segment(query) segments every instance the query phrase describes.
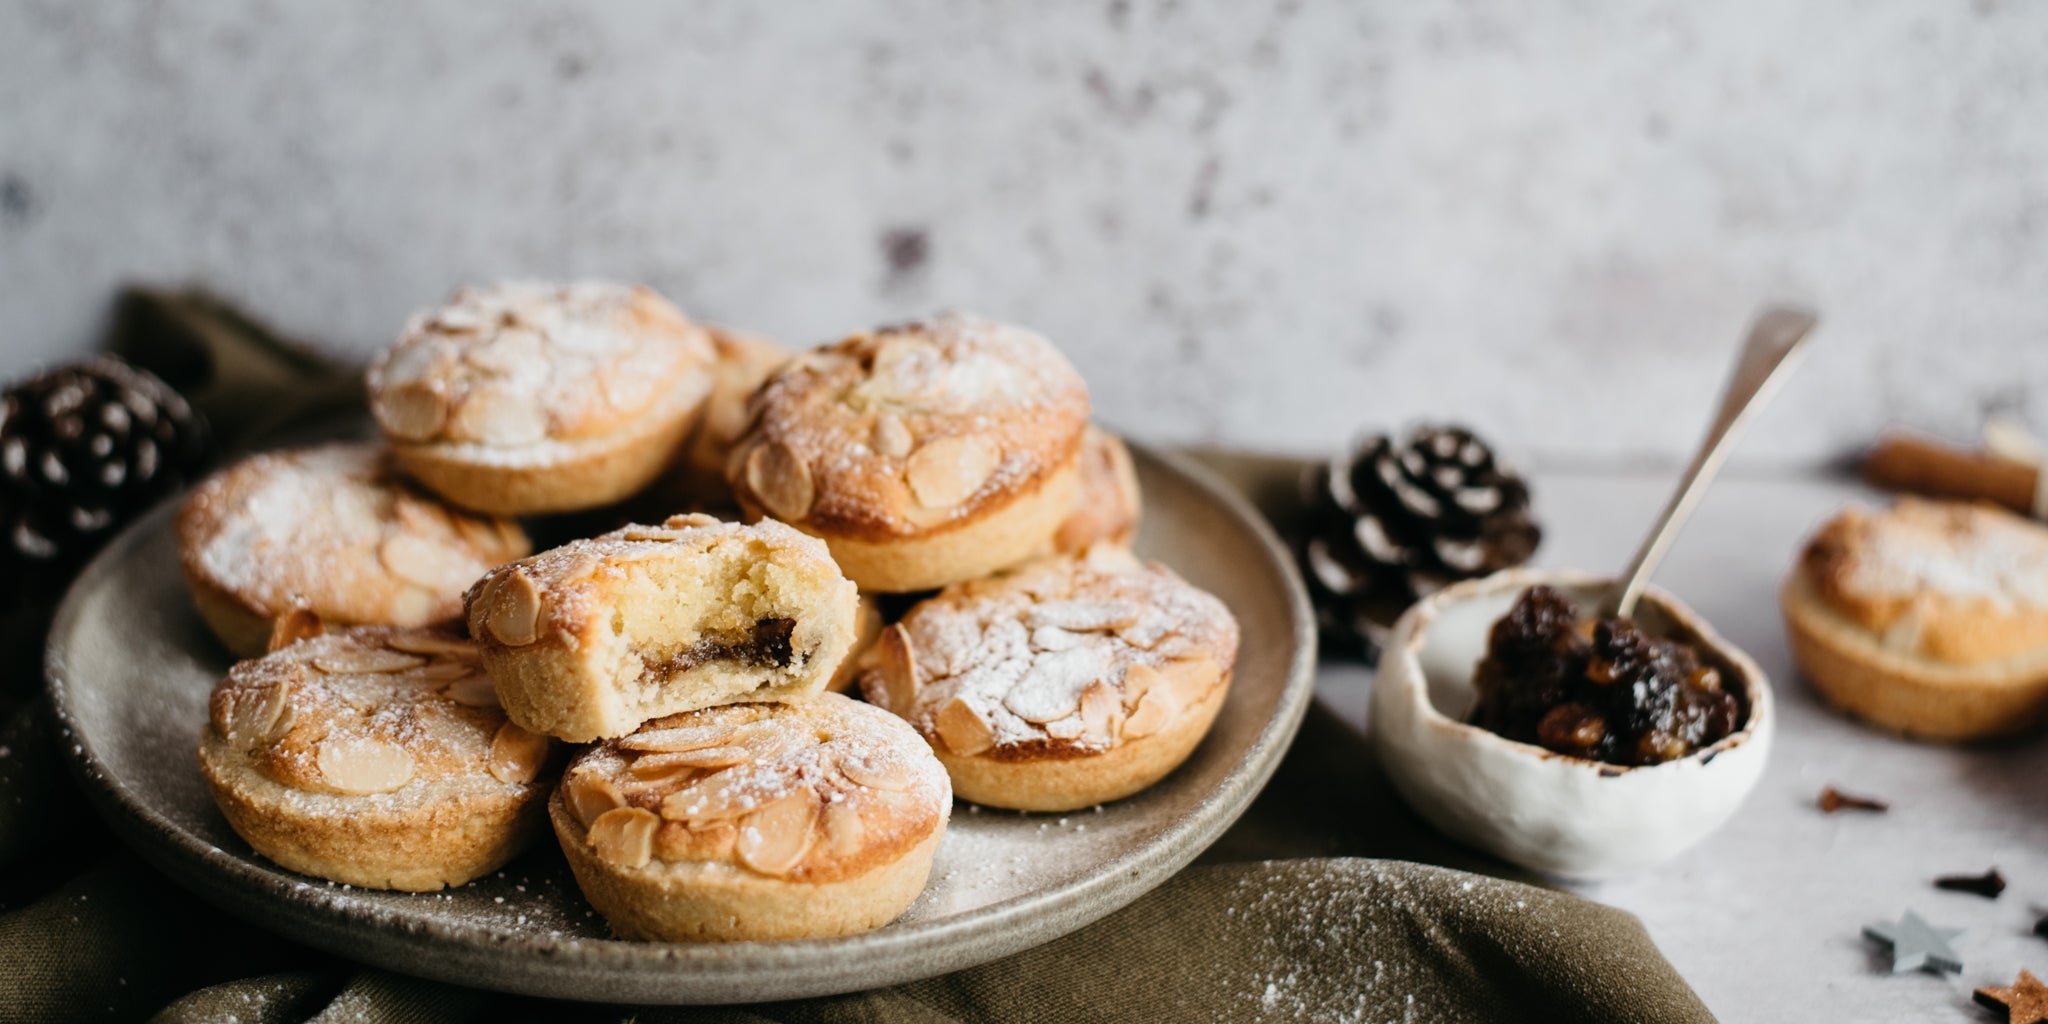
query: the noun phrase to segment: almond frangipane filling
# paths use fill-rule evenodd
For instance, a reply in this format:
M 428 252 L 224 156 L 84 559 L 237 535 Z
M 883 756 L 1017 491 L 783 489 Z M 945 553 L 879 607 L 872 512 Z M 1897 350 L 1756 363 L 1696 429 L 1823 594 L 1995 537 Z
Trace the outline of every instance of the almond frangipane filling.
M 1000 493 L 1024 487 L 1072 461 L 1090 409 L 1084 384 L 1068 362 L 1043 338 L 1021 329 L 954 313 L 927 321 L 885 328 L 796 356 L 755 394 L 751 407 L 752 429 L 733 448 L 727 476 L 766 513 L 792 523 L 818 519 L 853 522 L 895 533 L 913 532 L 970 514 Z
M 1049 558 L 985 580 L 956 585 L 913 609 L 903 621 L 886 629 L 870 656 L 862 684 L 869 700 L 902 716 L 953 754 L 1080 756 L 1159 732 L 1202 701 L 1226 677 L 1239 641 L 1235 622 L 1221 602 L 1160 566 L 1142 565 L 1124 549 L 1099 545 L 1080 557 Z
M 857 875 L 925 839 L 943 818 L 951 795 L 945 773 L 915 734 L 881 711 L 829 693 L 801 705 L 755 704 L 724 705 L 660 719 L 626 738 L 605 742 L 574 762 L 565 778 L 562 796 L 596 854 L 617 867 L 634 869 L 651 863 L 731 863 L 765 876 L 821 882 Z
M 281 784 L 314 793 L 362 795 L 394 792 L 417 780 L 439 782 L 461 779 L 525 787 L 535 781 L 549 757 L 550 741 L 507 721 L 471 643 L 441 632 L 363 627 L 303 639 L 259 659 L 238 663 L 211 696 L 210 724 L 233 749 L 248 756 L 258 772 Z

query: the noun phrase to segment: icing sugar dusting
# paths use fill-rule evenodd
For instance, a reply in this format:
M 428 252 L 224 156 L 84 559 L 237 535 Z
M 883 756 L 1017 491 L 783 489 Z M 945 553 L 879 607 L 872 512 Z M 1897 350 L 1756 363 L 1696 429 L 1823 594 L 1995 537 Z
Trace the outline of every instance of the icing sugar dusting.
M 1973 506 L 1950 506 L 1918 501 L 1901 503 L 1888 513 L 1863 517 L 1864 542 L 1854 550 L 1845 581 L 1851 589 L 1879 596 L 1909 597 L 1928 590 L 1952 597 L 1985 600 L 2000 608 L 2048 608 L 2048 532 L 2038 525 L 2003 512 Z

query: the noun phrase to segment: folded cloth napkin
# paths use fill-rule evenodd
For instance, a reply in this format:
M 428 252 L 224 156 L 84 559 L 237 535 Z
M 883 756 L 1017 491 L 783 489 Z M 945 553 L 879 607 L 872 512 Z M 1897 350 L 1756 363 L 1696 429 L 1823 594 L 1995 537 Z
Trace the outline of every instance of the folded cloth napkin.
M 1009 958 L 934 979 L 859 994 L 744 1007 L 682 1009 L 581 1006 L 498 995 L 366 969 L 268 934 L 208 907 L 117 846 L 64 769 L 46 704 L 11 684 L 0 691 L 16 695 L 0 729 L 0 964 L 0 1020 L 322 1021 L 363 1020 L 422 1022 L 513 1019 L 851 1024 L 855 1022 L 1442 1021 L 1710 1022 L 1713 1018 L 1630 915 L 1571 895 L 1499 877 L 1510 869 L 1434 837 L 1391 793 L 1355 730 L 1317 706 L 1270 786 L 1244 817 L 1199 862 L 1154 892 L 1079 932 Z M 259 350 L 270 345 L 243 319 L 203 305 L 210 358 L 236 360 L 238 330 Z M 33 650 L 15 649 L 0 666 L 0 677 L 17 684 L 39 676 Z M 178 299 L 157 297 L 151 330 L 177 323 Z M 310 375 L 309 394 L 336 395 L 335 382 Z

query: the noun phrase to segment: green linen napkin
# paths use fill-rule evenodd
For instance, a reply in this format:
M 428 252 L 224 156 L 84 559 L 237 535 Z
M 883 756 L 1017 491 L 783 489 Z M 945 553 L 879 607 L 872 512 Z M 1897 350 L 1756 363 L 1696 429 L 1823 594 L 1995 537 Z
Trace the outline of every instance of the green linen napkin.
M 1007 959 L 926 981 L 846 996 L 733 1008 L 635 1008 L 574 1005 L 503 996 L 368 969 L 263 932 L 208 907 L 119 847 L 64 769 L 46 705 L 24 683 L 40 676 L 34 649 L 4 651 L 0 739 L 0 965 L 0 1021 L 121 1020 L 280 1022 L 362 1020 L 421 1022 L 514 1019 L 852 1024 L 856 1022 L 1441 1021 L 1711 1022 L 1711 1016 L 1630 915 L 1568 894 L 1498 877 L 1511 869 L 1436 837 L 1394 796 L 1353 728 L 1317 706 L 1269 787 L 1240 821 L 1193 866 L 1156 891 L 1079 932 Z M 206 380 L 225 381 L 196 402 L 243 437 L 277 426 L 278 417 L 230 407 L 253 399 L 275 409 L 288 392 L 329 407 L 351 401 L 356 387 L 315 358 L 296 362 L 250 322 L 210 299 L 132 292 L 123 351 L 204 352 Z M 1275 496 L 1285 465 L 1218 456 L 1209 460 L 1256 496 Z M 245 359 L 263 363 L 254 385 L 232 385 Z M 177 337 L 204 335 L 180 349 Z

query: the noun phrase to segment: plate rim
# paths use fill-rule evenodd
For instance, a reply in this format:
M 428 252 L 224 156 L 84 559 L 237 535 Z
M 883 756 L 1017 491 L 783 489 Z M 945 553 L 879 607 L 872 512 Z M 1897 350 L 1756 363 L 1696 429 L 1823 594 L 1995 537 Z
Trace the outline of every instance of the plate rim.
M 510 935 L 489 926 L 418 918 L 352 896 L 361 890 L 287 872 L 221 849 L 180 826 L 109 775 L 68 704 L 61 640 L 75 631 L 85 592 L 173 515 L 183 495 L 166 501 L 126 529 L 81 571 L 58 608 L 46 639 L 44 682 L 70 767 L 94 806 L 124 843 L 179 884 L 259 927 L 372 966 L 466 986 L 547 998 L 708 1005 L 832 995 L 899 984 L 986 963 L 1059 938 L 1120 909 L 1165 882 L 1215 842 L 1245 811 L 1270 780 L 1291 744 L 1313 698 L 1314 619 L 1298 569 L 1271 525 L 1215 473 L 1185 454 L 1130 442 L 1132 453 L 1193 484 L 1254 539 L 1280 574 L 1294 637 L 1276 710 L 1241 758 L 1199 805 L 1140 846 L 1104 860 L 1093 874 L 1068 886 L 1020 895 L 931 921 L 842 937 L 720 944 L 652 943 L 578 936 Z M 530 970 L 477 972 L 470 966 L 502 965 L 507 954 L 530 958 Z M 636 984 L 655 966 L 666 968 L 658 984 Z M 365 928 L 377 930 L 381 942 L 361 942 Z M 783 973 L 800 966 L 813 971 L 807 978 Z M 790 982 L 768 990 L 762 979 Z

